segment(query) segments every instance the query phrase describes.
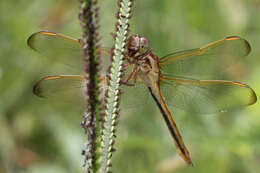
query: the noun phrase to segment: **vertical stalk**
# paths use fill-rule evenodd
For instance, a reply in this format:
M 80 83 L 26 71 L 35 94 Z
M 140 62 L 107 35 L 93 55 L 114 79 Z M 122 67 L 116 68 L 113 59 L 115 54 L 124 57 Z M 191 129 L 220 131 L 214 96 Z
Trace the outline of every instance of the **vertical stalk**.
M 104 129 L 103 129 L 101 145 L 102 145 L 102 151 L 101 172 L 106 173 L 110 172 L 110 168 L 112 165 L 111 159 L 114 148 L 115 139 L 116 125 L 118 121 L 119 111 L 119 106 L 120 82 L 122 74 L 123 65 L 123 61 L 127 38 L 129 31 L 129 20 L 131 15 L 133 0 L 118 0 L 119 9 L 117 15 L 116 30 L 115 39 L 115 43 L 112 55 L 112 64 L 110 69 L 109 78 L 109 84 L 105 100 L 106 102 L 106 108 L 104 120 Z
M 79 17 L 81 24 L 83 34 L 82 37 L 84 57 L 84 68 L 86 81 L 86 113 L 81 124 L 85 131 L 88 137 L 86 144 L 86 150 L 82 153 L 85 157 L 85 166 L 87 166 L 87 173 L 92 173 L 90 172 L 96 173 L 100 166 L 98 162 L 100 155 L 100 151 L 101 115 L 101 103 L 99 99 L 99 71 L 100 47 L 99 43 L 100 37 L 98 33 L 98 13 L 97 0 L 80 0 L 80 10 Z

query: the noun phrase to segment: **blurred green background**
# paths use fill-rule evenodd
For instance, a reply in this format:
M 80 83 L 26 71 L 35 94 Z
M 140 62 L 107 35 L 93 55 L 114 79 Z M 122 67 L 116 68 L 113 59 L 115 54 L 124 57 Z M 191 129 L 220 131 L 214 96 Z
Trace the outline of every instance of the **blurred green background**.
M 26 45 L 27 38 L 36 31 L 47 30 L 62 33 L 77 38 L 81 38 L 81 30 L 78 19 L 78 1 L 62 0 L 47 0 L 43 1 L 23 0 L 1 0 L 0 5 L 0 172 L 7 173 L 34 173 L 47 172 L 51 173 L 84 172 L 83 159 L 81 153 L 86 137 L 80 125 L 83 114 L 78 106 L 71 103 L 65 103 L 40 99 L 32 94 L 32 86 L 41 77 L 50 73 L 55 63 L 43 63 L 41 58 Z M 259 102 L 240 111 L 210 115 L 196 115 L 180 111 L 176 111 L 174 115 L 186 144 L 190 151 L 195 167 L 189 167 L 178 157 L 175 146 L 159 112 L 152 101 L 147 101 L 145 95 L 136 101 L 134 97 L 140 94 L 127 94 L 127 98 L 127 102 L 137 102 L 137 105 L 121 107 L 121 112 L 116 141 L 116 151 L 113 158 L 113 172 L 136 173 L 156 172 L 163 173 L 173 172 L 180 173 L 192 172 L 231 173 L 257 173 L 260 169 L 260 106 Z M 259 61 L 260 51 L 260 0 L 195 0 L 166 0 L 162 1 L 154 0 L 136 1 L 130 28 L 133 34 L 138 33 L 148 38 L 155 53 L 161 56 L 176 50 L 195 48 L 230 35 L 239 35 L 248 40 L 252 47 L 252 51 L 243 64 L 244 75 L 239 76 L 239 81 L 247 83 L 259 94 L 260 90 L 260 65 Z M 100 30 L 105 48 L 114 44 L 110 33 L 114 31 L 116 4 L 115 0 L 100 1 L 100 18 L 101 26 Z M 122 100 L 126 99 L 123 94 Z M 132 89 L 127 93 L 132 93 Z

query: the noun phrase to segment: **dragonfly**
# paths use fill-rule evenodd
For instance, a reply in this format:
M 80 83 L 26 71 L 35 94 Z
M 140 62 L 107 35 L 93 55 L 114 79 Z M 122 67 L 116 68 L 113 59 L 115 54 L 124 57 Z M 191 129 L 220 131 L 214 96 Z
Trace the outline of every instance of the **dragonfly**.
M 153 53 L 152 49 L 149 45 L 149 40 L 137 34 L 128 38 L 124 55 L 124 67 L 128 69 L 127 75 L 121 80 L 121 84 L 128 87 L 132 87 L 140 83 L 145 86 L 156 104 L 163 117 L 175 144 L 179 155 L 189 165 L 193 165 L 189 151 L 184 142 L 174 119 L 170 106 L 183 109 L 194 108 L 194 111 L 201 113 L 214 113 L 242 107 L 252 105 L 257 102 L 257 96 L 253 89 L 246 84 L 237 81 L 218 79 L 228 75 L 235 63 L 242 60 L 250 53 L 251 49 L 250 44 L 244 39 L 238 36 L 230 36 L 208 44 L 199 48 L 175 52 L 159 57 Z M 82 66 L 82 41 L 62 34 L 46 31 L 41 31 L 33 34 L 27 40 L 28 45 L 34 50 L 44 55 L 48 59 L 53 60 L 53 58 L 58 56 L 61 61 L 77 68 L 81 70 L 80 65 Z M 40 79 L 34 86 L 33 93 L 40 97 L 52 97 L 58 94 L 67 94 L 70 89 L 81 95 L 83 94 L 81 90 L 84 86 L 85 80 L 84 75 L 56 75 L 46 76 Z M 110 55 L 110 49 L 106 48 L 100 48 L 101 54 Z M 106 77 L 101 77 L 100 82 L 105 85 L 108 83 Z

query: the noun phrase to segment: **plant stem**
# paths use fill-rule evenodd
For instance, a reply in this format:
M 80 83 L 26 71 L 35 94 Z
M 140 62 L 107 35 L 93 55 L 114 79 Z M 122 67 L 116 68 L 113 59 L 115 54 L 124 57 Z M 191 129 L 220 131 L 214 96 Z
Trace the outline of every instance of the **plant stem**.
M 86 145 L 86 149 L 83 155 L 85 155 L 85 164 L 87 167 L 87 173 L 93 172 L 94 173 L 98 172 L 100 166 L 98 161 L 100 154 L 100 144 L 101 122 L 101 103 L 99 99 L 99 63 L 100 55 L 99 40 L 100 40 L 98 32 L 98 13 L 97 0 L 80 0 L 80 10 L 79 17 L 83 33 L 82 38 L 84 55 L 84 59 L 85 64 L 84 68 L 86 81 L 86 94 L 87 98 L 86 103 L 86 113 L 81 124 L 85 131 L 88 136 L 88 140 Z
M 104 121 L 104 127 L 102 135 L 102 152 L 101 173 L 108 173 L 112 164 L 111 160 L 112 154 L 114 150 L 115 136 L 115 131 L 118 120 L 119 114 L 119 106 L 120 82 L 122 74 L 123 65 L 123 61 L 127 38 L 129 31 L 129 20 L 131 16 L 132 6 L 133 3 L 132 0 L 119 0 L 118 2 L 119 6 L 119 10 L 118 10 L 116 27 L 115 44 L 112 55 L 112 64 L 109 75 L 109 85 L 107 93 L 106 102 L 106 109 Z

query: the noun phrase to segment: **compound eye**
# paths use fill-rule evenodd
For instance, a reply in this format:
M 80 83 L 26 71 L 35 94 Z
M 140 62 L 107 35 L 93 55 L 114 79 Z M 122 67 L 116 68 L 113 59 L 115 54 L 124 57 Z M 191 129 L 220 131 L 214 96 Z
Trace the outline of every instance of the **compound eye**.
M 144 38 L 146 37 L 141 37 L 140 39 L 140 43 L 142 44 L 140 44 L 142 48 L 146 48 L 149 47 L 149 43 L 148 39 Z
M 128 41 L 128 49 L 133 50 L 138 50 L 140 45 L 140 40 L 138 39 L 140 39 L 138 35 L 133 35 L 135 36 L 131 36 Z

